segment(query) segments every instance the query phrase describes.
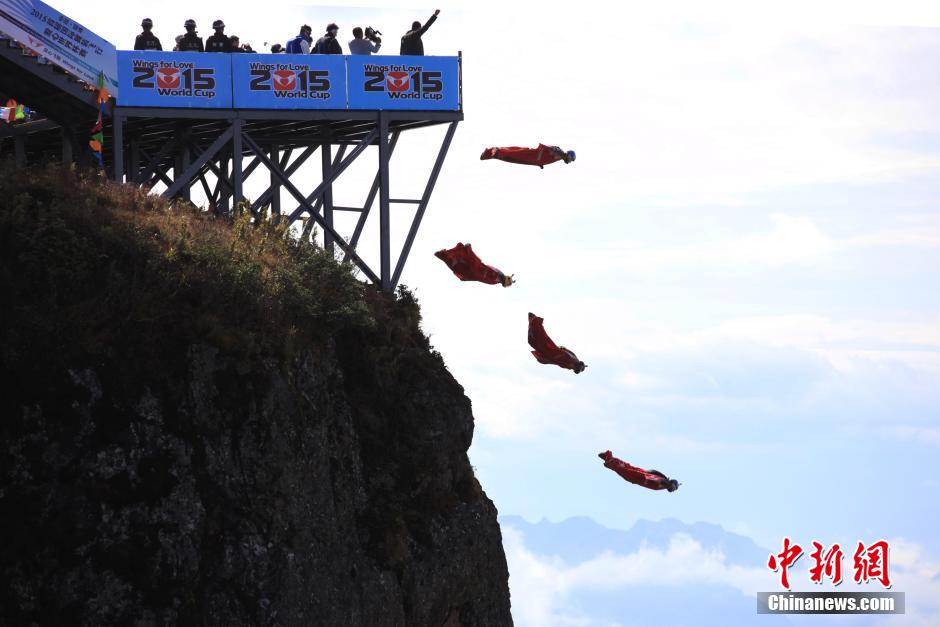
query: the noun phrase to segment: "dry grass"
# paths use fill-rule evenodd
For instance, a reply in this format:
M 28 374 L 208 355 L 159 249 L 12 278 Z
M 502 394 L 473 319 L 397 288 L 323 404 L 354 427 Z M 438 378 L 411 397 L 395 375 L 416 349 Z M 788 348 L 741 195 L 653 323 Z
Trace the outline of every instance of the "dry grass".
M 146 333 L 153 341 L 196 335 L 229 350 L 253 354 L 268 353 L 289 356 L 315 336 L 343 328 L 375 328 L 376 318 L 400 317 L 380 303 L 395 303 L 356 279 L 318 246 L 286 236 L 285 227 L 252 218 L 245 211 L 231 220 L 216 217 L 186 203 L 170 204 L 135 187 L 114 185 L 94 172 L 52 167 L 43 170 L 26 170 L 0 179 L 0 290 L 14 307 L 4 307 L 0 316 L 23 315 L 29 325 L 39 325 L 44 333 L 79 340 L 87 351 L 100 351 L 117 344 L 123 332 Z M 406 304 L 401 313 L 416 309 Z

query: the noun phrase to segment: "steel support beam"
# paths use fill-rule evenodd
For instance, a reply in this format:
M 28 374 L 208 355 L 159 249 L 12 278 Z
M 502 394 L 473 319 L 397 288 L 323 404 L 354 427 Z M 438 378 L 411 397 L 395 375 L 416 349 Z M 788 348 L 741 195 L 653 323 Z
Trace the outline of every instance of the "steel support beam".
M 141 155 L 140 150 L 140 139 L 135 135 L 130 138 L 130 150 L 129 167 L 127 175 L 127 182 L 135 182 L 140 174 L 140 159 Z
M 332 183 L 326 181 L 331 181 L 332 161 L 332 154 L 330 140 L 328 134 L 321 145 L 321 159 L 322 179 L 327 187 L 323 190 L 322 199 L 323 216 L 326 224 L 332 229 L 334 225 L 333 218 L 333 210 Z M 334 254 L 334 243 L 332 238 L 326 231 L 324 234 L 324 248 L 331 258 Z
M 318 199 L 328 185 L 332 184 L 353 161 L 360 155 L 376 136 L 378 130 L 373 130 L 351 153 L 348 157 L 336 167 L 332 168 L 329 179 L 324 181 L 305 199 L 305 203 L 303 203 L 288 216 L 289 223 L 295 222 L 308 207 L 313 200 Z
M 233 125 L 217 138 L 209 148 L 204 152 L 185 170 L 179 173 L 173 183 L 162 195 L 165 197 L 170 198 L 174 196 L 184 188 L 188 189 L 192 181 L 197 175 L 205 164 L 232 138 L 235 131 Z
M 390 291 L 394 288 L 391 283 L 390 221 L 389 204 L 389 167 L 388 118 L 386 112 L 379 112 L 379 161 L 378 165 L 379 171 L 380 232 L 380 260 L 381 288 L 386 291 Z
M 449 126 L 425 189 L 416 212 L 415 216 L 399 257 L 392 280 L 392 286 L 397 285 L 399 281 L 422 220 L 454 135 L 457 127 L 457 122 L 453 122 Z
M 374 201 L 379 189 L 380 181 L 380 172 L 377 172 L 371 188 L 363 207 L 362 212 L 356 226 L 352 237 L 350 243 L 353 248 L 357 248 L 360 237 Z M 389 143 L 389 160 L 394 152 L 400 134 L 397 131 L 392 133 L 391 139 Z M 348 262 L 348 258 L 344 258 L 344 263 Z
M 140 184 L 145 184 L 151 186 L 157 182 L 153 179 L 161 180 L 169 187 L 173 182 L 166 173 L 165 169 L 161 165 L 157 164 L 155 168 L 155 173 L 145 180 L 138 174 L 138 180 L 131 181 L 137 183 L 139 179 Z M 154 163 L 154 158 L 151 158 L 149 154 L 141 148 L 140 151 L 141 155 L 145 158 L 148 164 Z
M 227 175 L 216 165 L 214 157 L 206 162 L 201 170 L 201 176 L 210 170 L 217 176 L 217 187 L 224 184 L 230 191 L 232 190 L 231 183 L 227 178 Z M 198 159 L 206 150 L 191 140 L 188 143 L 192 152 Z M 211 198 L 215 199 L 218 194 L 218 188 Z M 224 147 L 219 153 L 225 152 Z
M 217 211 L 222 215 L 227 215 L 230 210 L 230 199 L 234 191 L 230 177 L 231 172 L 230 167 L 230 159 L 227 151 L 223 151 L 223 155 L 219 165 L 221 173 L 219 180 L 220 185 L 219 194 L 219 202 L 217 206 Z M 221 185 L 222 181 L 226 181 L 227 185 Z
M 285 174 L 289 177 L 310 157 L 317 148 L 317 146 L 309 146 L 289 165 L 285 169 L 286 159 L 282 159 L 281 169 L 285 171 Z M 252 205 L 251 209 L 252 213 L 257 212 L 260 207 L 268 203 L 273 193 L 273 186 L 269 186 L 269 188 L 262 193 Z
M 198 174 L 198 179 L 200 182 L 207 199 L 207 202 L 211 202 L 213 200 L 213 196 L 208 183 L 203 173 Z
M 371 269 L 355 252 L 346 241 L 333 230 L 313 208 L 300 191 L 292 184 L 290 180 L 278 166 L 267 158 L 262 148 L 256 144 L 252 138 L 246 134 L 243 138 L 245 143 L 262 161 L 265 166 L 276 175 L 282 185 L 301 205 L 302 211 L 308 211 L 312 219 L 318 223 L 325 232 L 330 234 L 343 251 L 350 255 L 361 270 L 373 282 L 378 283 L 379 279 Z M 354 159 L 358 154 L 352 154 L 349 159 Z M 336 172 L 334 171 L 333 175 L 335 179 Z
M 243 181 L 247 180 L 249 177 L 260 164 L 260 160 L 254 158 L 244 170 L 243 173 Z
M 61 149 L 61 159 L 63 164 L 71 164 L 74 158 L 73 151 L 73 139 L 71 130 L 66 127 L 60 127 Z
M 232 171 L 233 193 L 233 214 L 235 206 L 244 199 L 243 190 L 243 185 L 244 181 L 242 168 L 243 162 L 243 136 L 242 131 L 243 123 L 241 119 L 234 119 L 230 128 L 233 134 Z
M 113 180 L 120 184 L 124 183 L 125 168 L 124 159 L 124 117 L 115 109 L 112 115 L 112 132 L 113 154 Z
M 272 173 L 270 173 L 270 189 L 272 189 L 270 208 L 270 216 L 273 221 L 279 220 L 281 211 L 280 194 L 280 189 L 277 177 Z M 277 163 L 283 171 L 280 159 L 278 143 L 271 143 L 269 150 L 270 158 L 273 163 Z
M 177 143 L 176 137 L 169 139 L 155 156 L 151 158 L 148 155 L 148 166 L 135 182 L 142 184 L 150 181 L 159 168 L 162 177 L 167 182 L 168 186 L 172 184 L 163 172 L 160 164 L 173 150 Z M 142 154 L 147 154 L 141 149 Z

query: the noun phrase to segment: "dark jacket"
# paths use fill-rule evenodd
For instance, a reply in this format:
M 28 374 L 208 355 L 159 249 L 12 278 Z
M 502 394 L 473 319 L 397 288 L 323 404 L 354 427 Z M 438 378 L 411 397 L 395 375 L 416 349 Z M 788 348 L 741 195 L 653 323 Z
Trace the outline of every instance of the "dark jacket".
M 178 43 L 179 51 L 204 52 L 205 50 L 202 38 L 195 34 L 186 33 Z
M 228 36 L 221 34 L 214 34 L 207 38 L 205 44 L 205 52 L 231 52 L 232 50 L 231 42 Z
M 149 31 L 144 31 L 137 36 L 135 41 L 134 50 L 155 50 L 162 51 L 162 47 L 159 39 Z
M 424 56 L 424 51 L 423 42 L 421 37 L 436 20 L 437 16 L 433 15 L 420 29 L 408 31 L 401 39 L 400 55 L 411 55 Z
M 328 35 L 323 35 L 316 43 L 312 51 L 313 53 L 322 54 L 344 54 L 341 45 L 336 38 Z

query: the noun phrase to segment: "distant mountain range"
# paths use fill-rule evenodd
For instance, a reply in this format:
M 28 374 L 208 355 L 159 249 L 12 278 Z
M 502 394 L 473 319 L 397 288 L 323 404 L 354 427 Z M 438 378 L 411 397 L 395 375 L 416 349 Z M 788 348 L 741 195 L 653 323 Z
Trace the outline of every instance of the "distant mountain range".
M 607 528 L 587 517 L 575 517 L 556 523 L 545 520 L 532 524 L 519 516 L 499 516 L 500 525 L 513 527 L 523 533 L 526 547 L 534 553 L 546 556 L 558 556 L 570 565 L 577 564 L 598 556 L 607 551 L 616 554 L 627 554 L 636 552 L 642 544 L 665 551 L 673 537 L 679 533 L 687 534 L 706 549 L 721 550 L 729 563 L 750 567 L 758 567 L 765 563 L 770 551 L 760 547 L 747 537 L 726 531 L 721 526 L 702 522 L 687 524 L 677 519 L 669 518 L 659 521 L 639 520 L 627 531 Z
M 571 625 L 614 627 L 668 627 L 789 626 L 826 627 L 830 625 L 865 627 L 883 624 L 886 617 L 868 616 L 777 616 L 756 614 L 756 598 L 729 584 L 703 581 L 676 583 L 592 585 L 596 578 L 584 577 L 585 564 L 604 555 L 625 556 L 635 554 L 643 547 L 666 554 L 674 537 L 688 536 L 707 553 L 722 553 L 727 568 L 762 569 L 771 551 L 757 545 L 748 537 L 726 531 L 721 526 L 702 522 L 690 524 L 672 518 L 659 521 L 640 520 L 627 531 L 607 528 L 586 517 L 575 517 L 556 523 L 545 520 L 533 524 L 518 516 L 499 516 L 507 552 L 514 619 L 520 627 L 549 627 Z M 576 581 L 558 584 L 566 597 L 558 601 L 558 613 L 525 612 L 529 600 L 521 594 L 539 587 L 553 570 L 562 573 L 556 576 Z M 542 565 L 534 575 L 530 561 L 523 562 L 505 539 L 510 528 L 521 534 L 525 551 L 536 556 Z M 601 577 L 609 574 L 603 565 L 597 565 Z M 540 579 L 527 582 L 520 579 L 532 576 Z

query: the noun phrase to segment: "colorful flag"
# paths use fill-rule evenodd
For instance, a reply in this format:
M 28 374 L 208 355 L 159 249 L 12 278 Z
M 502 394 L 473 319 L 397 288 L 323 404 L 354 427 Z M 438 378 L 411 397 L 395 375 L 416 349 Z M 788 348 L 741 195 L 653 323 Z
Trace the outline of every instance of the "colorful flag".
M 105 86 L 105 78 L 103 72 L 99 74 L 97 85 L 97 102 L 99 106 L 99 112 L 97 120 L 91 132 L 89 144 L 100 167 L 104 167 L 103 160 L 103 147 L 104 143 L 103 128 L 103 114 L 104 108 L 110 97 L 109 93 Z

